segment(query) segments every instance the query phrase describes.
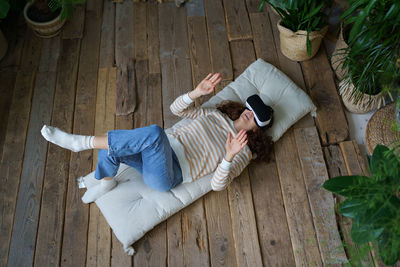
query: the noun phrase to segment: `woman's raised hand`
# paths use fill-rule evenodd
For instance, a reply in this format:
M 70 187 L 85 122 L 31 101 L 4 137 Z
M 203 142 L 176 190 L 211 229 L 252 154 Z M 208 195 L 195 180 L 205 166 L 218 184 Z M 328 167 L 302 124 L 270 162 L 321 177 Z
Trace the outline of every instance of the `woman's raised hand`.
M 246 145 L 248 141 L 247 139 L 247 135 L 245 130 L 240 130 L 238 134 L 232 139 L 232 135 L 229 131 L 225 146 L 226 152 L 226 160 L 231 161 L 232 161 L 233 157 Z
M 220 77 L 220 73 L 214 73 L 216 74 L 209 73 L 198 85 L 195 89 L 194 92 L 196 97 L 197 97 L 210 94 L 211 93 L 212 93 L 215 87 L 222 79 L 222 77 Z

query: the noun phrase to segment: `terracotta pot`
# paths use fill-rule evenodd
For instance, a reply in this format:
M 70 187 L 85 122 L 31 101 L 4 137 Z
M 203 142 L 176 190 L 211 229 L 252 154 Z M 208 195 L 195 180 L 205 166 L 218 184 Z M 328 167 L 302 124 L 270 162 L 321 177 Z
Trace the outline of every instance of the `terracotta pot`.
M 379 108 L 384 106 L 385 102 L 384 98 L 384 94 L 381 92 L 375 95 L 364 94 L 360 92 L 355 92 L 354 84 L 346 82 L 346 80 L 342 80 L 339 84 L 339 94 L 341 95 L 343 103 L 347 110 L 353 113 L 363 114 Z
M 346 55 L 342 49 L 344 49 L 348 47 L 348 45 L 345 41 L 343 35 L 343 30 L 344 32 L 343 26 L 343 22 L 340 27 L 340 30 L 339 37 L 336 43 L 335 49 L 332 55 L 331 62 L 332 67 L 335 73 L 337 78 L 340 80 L 347 74 L 347 69 L 343 69 L 343 61 L 346 56 Z
M 326 33 L 328 29 L 328 25 L 319 31 L 310 32 L 309 36 L 312 46 L 312 51 L 310 56 L 308 56 L 307 51 L 307 47 L 306 43 L 307 37 L 307 31 L 302 30 L 295 32 L 281 25 L 281 20 L 279 20 L 277 24 L 278 29 L 280 33 L 280 44 L 281 52 L 287 57 L 291 60 L 296 61 L 302 61 L 310 59 L 318 52 L 321 42 Z
M 0 28 L 0 60 L 5 56 L 8 48 L 8 44 L 7 40 L 1 30 Z
M 32 4 L 31 2 L 28 2 L 25 6 L 23 13 L 28 26 L 33 29 L 35 34 L 41 37 L 46 38 L 50 38 L 55 36 L 59 34 L 63 25 L 65 24 L 66 20 L 61 21 L 61 14 L 52 20 L 47 22 L 36 22 L 32 20 L 27 16 L 27 12 L 29 8 Z

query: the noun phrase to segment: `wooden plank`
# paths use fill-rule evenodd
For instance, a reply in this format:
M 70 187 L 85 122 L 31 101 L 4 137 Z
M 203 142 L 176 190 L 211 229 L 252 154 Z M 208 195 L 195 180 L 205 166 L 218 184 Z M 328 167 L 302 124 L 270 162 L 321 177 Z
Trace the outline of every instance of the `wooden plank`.
M 349 127 L 347 121 L 336 87 L 334 79 L 334 74 L 329 63 L 324 47 L 321 47 L 316 56 L 309 60 L 301 63 L 308 90 L 311 97 L 317 107 L 317 112 L 316 123 L 318 127 L 323 145 L 334 144 L 345 140 L 349 134 Z M 331 115 L 335 113 L 335 117 Z
M 279 68 L 279 61 L 276 47 L 269 17 L 268 12 L 264 12 L 260 13 L 250 13 L 250 18 L 253 34 L 253 40 L 257 58 L 261 58 L 266 61 L 274 65 Z
M 40 60 L 40 56 L 42 45 L 43 39 L 35 35 L 31 29 L 29 27 L 29 30 L 28 28 L 24 37 L 25 40 L 24 47 L 19 68 L 20 71 L 27 71 L 25 72 L 33 71 L 37 70 Z
M 232 62 L 231 57 L 225 22 L 225 16 L 221 0 L 205 0 L 205 9 L 207 24 L 210 53 L 211 60 L 212 72 L 216 73 L 217 72 L 221 73 L 221 77 L 225 80 L 232 80 L 233 78 Z
M 232 60 L 233 66 L 234 76 L 235 80 L 250 64 L 254 62 L 256 58 L 255 56 L 253 42 L 249 40 L 244 40 L 246 41 L 238 41 L 230 42 L 231 51 L 232 55 Z
M 215 95 L 216 94 L 222 90 L 233 81 L 231 80 L 224 80 L 222 81 L 216 86 L 214 90 L 215 91 Z
M 177 8 L 173 3 L 164 3 L 159 5 L 159 26 L 160 48 L 160 56 L 162 79 L 163 103 L 164 127 L 168 128 L 180 120 L 178 117 L 172 114 L 169 108 L 173 101 L 179 96 L 191 90 L 192 90 L 191 70 L 189 48 L 187 37 L 186 13 L 184 9 Z
M 302 168 L 304 180 L 306 187 L 312 213 L 322 260 L 325 265 L 341 265 L 348 262 L 347 258 L 342 245 L 334 213 L 334 200 L 332 194 L 322 188 L 322 184 L 329 179 L 328 173 L 326 168 L 317 130 L 314 126 L 311 128 L 303 128 L 294 130 L 297 146 L 297 150 Z
M 120 4 L 116 4 L 115 27 L 115 62 L 118 67 L 123 67 L 123 64 L 127 64 L 130 59 L 134 57 L 133 28 L 134 23 L 132 14 L 133 14 L 133 1 L 125 1 Z
M 268 163 L 253 163 L 249 165 L 249 173 L 256 217 L 258 229 L 258 236 L 262 254 L 263 266 L 295 266 L 293 251 L 286 218 L 284 205 L 281 193 L 281 189 L 274 155 L 272 161 Z
M 120 242 L 116 237 L 114 233 L 112 233 L 112 241 L 111 260 L 111 266 L 115 267 L 126 266 L 132 266 L 132 261 L 133 257 L 125 253 L 123 247 Z
M 187 18 L 188 30 L 188 37 L 189 41 L 192 72 L 193 88 L 195 88 L 211 71 L 210 53 L 208 45 L 208 41 L 205 18 L 201 16 L 193 16 Z M 199 106 L 208 100 L 213 94 L 199 98 L 195 100 L 196 106 Z
M 77 189 L 76 178 L 80 176 L 85 175 L 92 170 L 92 161 L 93 153 L 91 149 L 77 153 L 72 153 L 70 164 L 70 168 L 67 193 L 63 242 L 61 264 L 63 266 L 83 266 L 86 261 L 86 256 L 89 207 L 81 202 L 81 198 L 84 192 Z M 96 91 L 98 76 L 99 53 L 101 25 L 101 17 L 96 12 L 86 11 L 85 30 L 81 45 L 81 51 L 79 61 L 79 70 L 77 80 L 77 90 L 76 94 L 73 133 L 85 135 L 94 135 L 94 126 L 96 95 Z
M 277 168 L 281 185 L 287 220 L 293 248 L 296 266 L 322 266 L 322 263 L 312 219 L 310 208 L 307 197 L 307 192 L 304 185 L 304 181 L 299 160 L 297 156 L 297 152 L 293 129 L 292 127 L 281 137 L 279 141 L 274 144 Z
M 108 0 L 104 0 L 103 14 L 101 34 L 100 51 L 100 60 L 99 67 L 104 68 L 109 68 L 114 65 L 115 57 L 114 52 L 115 54 L 115 5 L 112 1 Z
M 13 92 L 17 74 L 17 72 L 13 70 L 5 70 L 0 72 L 0 79 L 1 83 L 0 84 L 0 125 L 4 125 L 0 129 L 0 155 L 2 155 L 3 147 L 7 130 L 7 124 L 9 117 L 9 113 L 12 100 Z
M 9 68 L 13 70 L 18 70 L 21 60 L 24 47 L 25 39 L 25 35 L 27 30 L 27 26 L 24 18 L 21 17 L 17 18 L 15 17 L 10 19 L 10 15 L 7 19 L 8 21 L 7 25 L 3 24 L 2 31 L 6 38 L 8 43 L 8 47 L 6 55 L 0 61 L 0 68 L 2 71 L 6 68 Z
M 262 266 L 262 262 L 260 246 L 257 233 L 257 229 L 249 177 L 247 169 L 245 169 L 241 174 L 232 181 L 228 187 L 228 195 L 230 207 L 232 224 L 233 235 L 235 243 L 237 266 Z
M 116 112 L 117 115 L 127 115 L 134 112 L 136 108 L 137 102 L 137 93 L 136 80 L 137 78 L 135 72 L 135 63 L 132 58 L 125 64 L 122 64 L 122 66 L 118 68 L 117 77 L 117 83 Z
M 72 18 L 68 20 L 62 29 L 62 38 L 65 39 L 74 39 L 76 38 L 81 39 L 83 36 L 85 21 L 85 6 L 84 4 L 80 4 L 75 6 L 76 7 Z
M 211 266 L 235 266 L 236 264 L 235 252 L 231 221 L 230 216 L 228 197 L 228 190 L 221 191 L 210 192 L 204 196 L 204 203 L 206 215 L 207 227 Z
M 260 6 L 260 1 L 258 0 L 246 0 L 246 4 L 247 8 L 248 11 L 250 16 L 256 13 L 260 13 L 258 10 L 259 4 Z M 261 13 L 266 12 L 268 12 L 267 9 L 267 2 L 266 4 L 265 2 L 264 7 Z
M 117 72 L 116 68 L 99 68 L 98 76 L 96 105 L 95 124 L 95 135 L 102 135 L 109 130 L 114 130 L 115 124 L 115 112 L 116 90 L 116 78 Z M 88 236 L 87 259 L 86 266 L 104 266 L 109 265 L 111 256 L 111 244 L 112 240 L 110 227 L 101 212 L 97 205 L 91 204 L 90 209 Z M 97 152 L 94 152 L 93 159 L 92 170 L 95 170 L 98 158 Z
M 10 119 L 7 123 L 7 131 L 5 136 L 4 149 L 2 155 L 0 170 L 0 180 L 2 185 L 0 189 L 0 266 L 7 266 L 7 262 L 15 211 L 19 185 L 25 148 L 25 142 L 28 126 L 32 95 L 36 72 L 21 72 L 17 74 L 9 115 Z
M 188 1 L 185 3 L 185 7 L 187 11 L 187 15 L 188 17 L 195 16 L 203 16 L 205 15 L 204 6 L 204 0 L 190 0 L 192 1 Z
M 36 244 L 34 266 L 44 266 L 49 264 L 54 266 L 59 264 L 61 256 L 61 247 L 63 235 L 63 231 L 65 204 L 68 175 L 71 152 L 49 143 L 47 159 L 46 163 L 39 223 Z M 56 85 L 51 123 L 50 125 L 57 127 L 68 132 L 72 132 L 72 126 L 76 87 L 75 87 L 78 68 L 78 62 L 80 46 L 80 39 L 63 39 L 61 44 L 60 57 L 58 64 Z
M 167 239 L 168 251 L 169 251 L 167 259 L 167 266 L 184 266 L 183 244 L 182 227 L 182 215 L 183 211 L 182 210 L 167 218 Z
M 148 89 L 148 82 L 149 78 L 148 71 L 148 60 L 144 60 L 140 61 L 137 61 L 134 66 L 137 79 L 137 100 L 139 104 L 137 109 L 134 115 L 134 125 L 136 129 L 141 127 L 148 126 L 147 120 L 147 116 L 146 111 L 150 109 L 152 104 L 148 101 L 147 97 Z M 161 99 L 158 100 L 161 101 Z M 161 114 L 161 109 L 160 112 Z
M 136 60 L 144 60 L 148 59 L 147 44 L 148 44 L 147 39 L 147 3 L 134 3 L 133 9 L 134 13 L 133 12 L 134 20 L 134 56 Z
M 157 3 L 149 2 L 147 8 L 147 50 L 149 62 L 149 74 L 156 73 L 161 74 L 160 65 L 160 49 L 159 32 L 158 11 L 158 7 Z
M 21 178 L 10 247 L 8 262 L 9 266 L 29 266 L 33 264 L 38 225 L 45 165 L 47 150 L 47 141 L 42 137 L 40 132 L 42 125 L 50 123 L 56 82 L 56 69 L 50 70 L 45 68 L 37 73 L 32 101 L 32 106 L 29 121 L 29 126 L 26 141 L 26 147 L 23 164 Z M 60 37 L 49 39 L 44 39 L 40 61 L 40 65 L 55 66 L 59 57 Z
M 229 41 L 237 40 L 241 40 L 252 39 L 252 35 L 251 26 L 249 20 L 249 18 L 246 7 L 245 2 L 241 0 L 223 0 L 223 4 L 225 12 L 226 23 L 228 36 Z
M 115 129 L 133 129 L 133 114 L 128 114 L 130 115 L 120 116 L 116 116 L 116 124 Z

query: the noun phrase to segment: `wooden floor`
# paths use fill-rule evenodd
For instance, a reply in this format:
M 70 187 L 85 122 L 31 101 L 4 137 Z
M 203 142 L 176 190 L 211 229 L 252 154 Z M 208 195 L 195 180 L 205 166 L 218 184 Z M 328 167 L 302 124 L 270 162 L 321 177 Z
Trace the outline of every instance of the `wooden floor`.
M 23 23 L 8 31 L 10 45 L 9 54 L 0 64 L 0 153 L 1 157 L 0 180 L 1 185 L 0 204 L 0 266 L 226 266 L 340 266 L 347 260 L 340 238 L 348 238 L 349 224 L 339 224 L 343 237 L 339 236 L 334 211 L 334 198 L 320 187 L 325 180 L 338 174 L 368 171 L 357 165 L 357 146 L 351 141 L 344 142 L 348 135 L 348 127 L 337 92 L 324 46 L 311 61 L 300 63 L 290 61 L 281 54 L 276 26 L 278 17 L 267 9 L 261 13 L 257 12 L 258 0 L 193 0 L 180 9 L 170 2 L 159 4 L 153 1 L 136 3 L 129 0 L 117 4 L 107 0 L 101 6 L 94 0 L 88 0 L 86 5 L 77 8 L 74 18 L 67 23 L 59 36 L 49 39 L 39 39 Z M 169 106 L 176 97 L 190 90 L 211 71 L 221 73 L 224 79 L 216 92 L 233 80 L 257 58 L 262 58 L 281 69 L 311 96 L 318 107 L 318 117 L 314 120 L 309 114 L 289 130 L 275 145 L 274 160 L 268 164 L 252 164 L 223 191 L 210 193 L 157 226 L 134 245 L 137 252 L 134 257 L 127 256 L 95 204 L 85 205 L 80 201 L 84 191 L 77 188 L 76 178 L 93 171 L 98 156 L 91 151 L 72 153 L 46 142 L 39 133 L 43 124 L 52 125 L 77 134 L 101 134 L 107 130 L 140 127 L 155 123 L 167 128 L 179 120 L 169 112 Z M 369 253 L 364 263 L 379 264 Z M 116 115 L 133 111 L 130 115 Z

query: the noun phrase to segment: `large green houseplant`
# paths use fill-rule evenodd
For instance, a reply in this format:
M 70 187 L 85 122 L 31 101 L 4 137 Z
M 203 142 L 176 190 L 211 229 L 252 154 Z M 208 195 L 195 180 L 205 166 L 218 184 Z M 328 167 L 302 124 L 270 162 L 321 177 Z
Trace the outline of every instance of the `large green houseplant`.
M 266 2 L 277 12 L 281 19 L 278 23 L 278 29 L 280 33 L 280 44 L 282 53 L 291 60 L 298 61 L 308 60 L 314 56 L 317 52 L 321 42 L 328 29 L 328 17 L 323 11 L 326 7 L 330 7 L 332 4 L 332 0 L 284 0 L 280 1 L 274 0 L 261 0 L 259 7 L 259 11 L 261 12 Z
M 52 37 L 56 35 L 60 32 L 61 28 L 65 23 L 66 19 L 71 18 L 75 8 L 75 5 L 84 3 L 87 0 L 28 0 L 26 5 L 24 9 L 24 16 L 27 23 L 35 32 L 39 36 L 47 38 Z
M 383 262 L 388 265 L 392 265 L 400 259 L 400 201 L 399 197 L 400 185 L 400 158 L 398 145 L 391 149 L 381 145 L 377 145 L 374 150 L 370 162 L 371 177 L 367 177 L 359 175 L 335 177 L 327 181 L 323 184 L 323 188 L 332 192 L 346 197 L 346 200 L 339 205 L 338 211 L 345 216 L 350 217 L 352 221 L 351 237 L 355 244 L 362 244 L 376 240 L 379 248 L 379 254 Z
M 398 89 L 398 80 L 400 76 L 400 69 L 396 62 L 399 58 L 400 46 L 400 2 L 397 0 L 387 0 L 383 1 L 371 0 L 349 0 L 350 7 L 341 17 L 344 22 L 343 29 L 341 34 L 342 38 L 338 41 L 337 48 L 332 58 L 332 63 L 340 80 L 339 87 L 339 91 L 342 96 L 344 104 L 351 112 L 360 113 L 368 112 L 383 105 L 385 93 Z

